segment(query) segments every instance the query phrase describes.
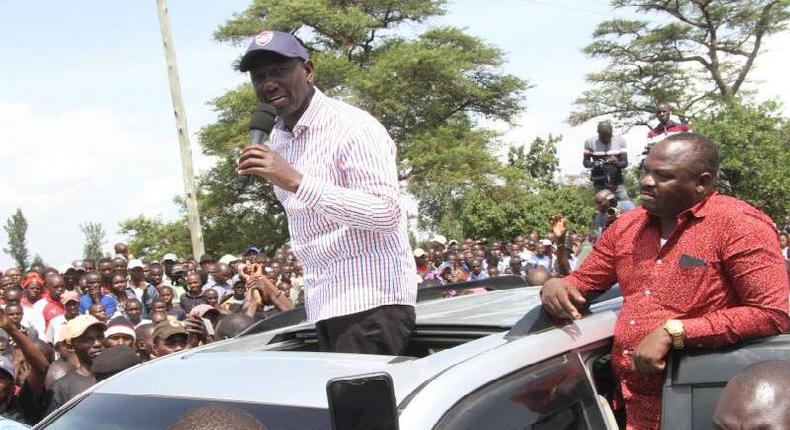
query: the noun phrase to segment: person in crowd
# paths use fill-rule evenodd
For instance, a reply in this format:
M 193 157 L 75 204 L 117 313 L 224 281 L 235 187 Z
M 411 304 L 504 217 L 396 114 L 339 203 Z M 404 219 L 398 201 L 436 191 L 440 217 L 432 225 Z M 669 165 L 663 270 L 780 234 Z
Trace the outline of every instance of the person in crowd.
M 131 346 L 124 344 L 118 344 L 106 348 L 94 361 L 92 365 L 91 370 L 97 382 L 111 377 L 142 362 L 136 351 Z
M 65 349 L 75 357 L 75 369 L 53 383 L 49 394 L 50 398 L 47 408 L 47 413 L 51 413 L 75 396 L 94 385 L 96 381 L 95 376 L 91 369 L 95 359 L 104 351 L 105 330 L 107 325 L 90 315 L 79 315 L 67 322 L 62 334 L 62 339 Z M 96 282 L 100 283 L 100 277 L 97 273 Z
M 217 292 L 215 289 L 209 288 L 202 293 L 203 299 L 203 303 L 213 307 L 218 306 L 219 302 L 219 297 Z
M 514 275 L 523 276 L 524 274 L 524 266 L 522 261 L 515 251 L 514 251 L 510 258 L 508 267 L 506 273 Z
M 152 357 L 160 357 L 179 352 L 187 348 L 188 342 L 188 332 L 180 322 L 166 319 L 156 325 L 153 331 L 153 347 Z
M 153 333 L 155 326 L 155 324 L 149 322 L 138 326 L 135 330 L 135 349 L 142 362 L 146 362 L 150 360 L 152 356 L 154 346 L 153 345 Z
M 83 260 L 82 261 L 84 269 L 85 267 L 85 272 L 88 273 L 95 271 L 95 263 L 93 260 L 85 259 Z
M 104 257 L 98 260 L 98 271 L 101 277 L 102 283 L 106 285 L 111 285 L 112 279 L 114 272 L 114 268 L 112 259 Z
M 629 429 L 659 429 L 661 410 L 661 390 L 667 355 L 671 349 L 711 348 L 780 333 L 790 326 L 788 311 L 790 286 L 773 224 L 768 217 L 746 203 L 717 193 L 714 185 L 720 158 L 714 144 L 701 134 L 679 133 L 662 140 L 651 149 L 643 163 L 644 175 L 640 181 L 641 208 L 625 214 L 601 235 L 593 251 L 581 267 L 566 277 L 547 281 L 540 294 L 544 309 L 559 322 L 579 319 L 586 300 L 583 294 L 604 291 L 618 282 L 623 295 L 623 304 L 615 326 L 612 354 L 612 366 L 619 381 Z M 623 402 L 617 400 L 614 409 L 621 409 Z
M 153 311 L 151 315 L 151 318 L 152 324 L 156 325 L 157 324 L 162 321 L 169 319 L 178 320 L 174 318 L 176 317 L 170 317 L 168 316 L 166 311 L 162 310 L 158 310 L 160 311 Z
M 22 322 L 23 326 L 34 329 L 36 333 L 44 333 L 45 329 L 45 324 L 41 310 L 42 306 L 47 304 L 46 302 L 38 303 L 43 299 L 42 295 L 44 287 L 44 282 L 38 272 L 28 272 L 25 276 L 22 282 L 23 292 L 20 303 L 24 311 L 23 321 Z
M 323 351 L 398 354 L 404 351 L 414 326 L 417 286 L 413 281 L 416 270 L 408 239 L 406 214 L 401 201 L 396 162 L 396 146 L 383 126 L 366 112 L 324 95 L 313 83 L 313 64 L 305 47 L 290 32 L 264 31 L 252 40 L 240 63 L 240 70 L 249 73 L 258 101 L 271 103 L 278 114 L 270 146 L 252 145 L 243 148 L 237 173 L 256 175 L 271 181 L 287 215 L 293 247 L 304 266 L 306 274 L 305 295 L 307 320 L 316 323 L 319 342 Z M 331 228 L 324 236 L 334 237 L 330 243 L 309 232 L 319 225 Z M 298 161 L 308 157 L 324 157 L 318 163 L 327 168 L 315 169 Z M 315 247 L 322 249 L 320 253 L 299 253 Z M 363 243 L 378 243 L 375 249 L 357 245 Z M 334 132 L 341 129 L 353 131 L 341 135 Z M 329 148 L 339 148 L 340 153 L 325 150 Z M 317 257 L 326 254 L 333 258 Z
M 478 258 L 473 258 L 470 263 L 470 276 L 469 280 L 479 280 L 486 279 L 489 277 L 487 272 L 483 270 L 482 260 Z
M 3 276 L 8 276 L 10 279 L 10 288 L 21 289 L 22 287 L 21 283 L 22 281 L 22 273 L 20 269 L 16 267 L 7 269 Z
M 105 323 L 109 320 L 109 316 L 104 306 L 100 303 L 97 303 L 90 306 L 88 314 L 94 317 L 103 323 Z
M 164 273 L 161 283 L 166 286 L 174 286 L 173 278 L 173 274 L 172 270 L 174 265 L 177 263 L 178 259 L 177 255 L 172 253 L 166 253 L 162 258 L 162 262 L 161 262 Z
M 112 347 L 118 345 L 125 345 L 130 347 L 134 346 L 136 333 L 132 324 L 128 319 L 122 316 L 117 316 L 107 322 L 107 327 L 105 331 L 105 347 Z
M 241 311 L 245 301 L 246 285 L 243 279 L 239 279 L 234 285 L 233 289 L 233 293 L 231 297 L 224 301 L 221 305 L 221 307 L 232 313 L 236 313 Z
M 6 333 L 19 350 L 30 369 L 23 380 L 17 380 L 19 374 L 10 359 L 4 355 L 0 355 L 0 416 L 7 421 L 25 424 L 36 424 L 43 416 L 45 400 L 44 382 L 49 364 L 45 355 L 36 345 L 34 341 L 17 327 L 4 312 L 0 310 L 0 329 Z M 0 424 L 7 424 L 0 420 Z M 17 387 L 21 388 L 17 393 Z
M 178 263 L 174 264 L 171 272 L 172 278 L 172 283 L 171 288 L 173 289 L 174 297 L 174 301 L 176 302 L 180 301 L 181 296 L 185 295 L 186 289 L 186 276 L 188 272 L 186 264 Z
M 655 113 L 657 123 L 649 129 L 647 136 L 647 146 L 648 150 L 654 145 L 664 139 L 672 135 L 680 133 L 689 133 L 693 132 L 692 128 L 688 125 L 677 122 L 672 118 L 672 110 L 670 104 L 665 102 L 661 102 L 656 106 Z
M 175 303 L 175 295 L 172 287 L 163 287 L 160 294 L 160 300 L 165 302 L 165 310 L 168 315 L 172 316 L 181 321 L 186 317 L 186 312 L 179 303 Z
M 15 288 L 10 288 L 3 292 L 3 296 L 4 306 L 13 305 L 20 305 L 22 297 L 22 290 Z
M 116 243 L 114 246 L 115 255 L 120 256 L 127 261 L 129 261 L 133 259 L 134 258 L 131 253 L 130 253 L 126 244 L 122 243 Z
M 61 301 L 61 296 L 66 290 L 64 277 L 58 274 L 52 274 L 46 277 L 45 282 L 47 293 L 40 302 L 43 304 L 38 311 L 36 304 L 33 309 L 41 313 L 44 323 L 44 330 L 43 334 L 48 330 L 51 320 L 60 315 L 64 314 L 65 310 Z
M 223 404 L 208 404 L 210 405 L 196 407 L 187 411 L 177 419 L 170 428 L 170 430 L 212 430 L 220 428 L 224 430 L 266 430 L 269 428 L 250 413 L 240 408 Z
M 95 272 L 91 272 L 83 277 L 87 293 L 80 298 L 79 312 L 82 314 L 88 313 L 89 308 L 95 304 L 102 304 L 105 310 L 108 315 L 114 315 L 117 309 L 117 301 L 110 296 L 102 294 L 101 289 L 102 280 L 101 275 Z
M 133 259 L 128 262 L 127 270 L 129 274 L 129 279 L 128 288 L 126 292 L 128 298 L 133 299 L 142 299 L 144 292 L 149 286 L 149 285 L 146 279 L 145 268 L 144 263 L 138 259 Z
M 203 303 L 203 298 L 201 288 L 201 276 L 197 273 L 191 273 L 186 276 L 186 282 L 187 290 L 180 298 L 180 307 L 188 314 L 193 307 Z
M 123 314 L 131 323 L 135 328 L 143 324 L 150 323 L 150 320 L 142 318 L 142 304 L 138 299 L 134 299 L 127 300 Z
M 235 337 L 253 324 L 254 324 L 255 320 L 247 314 L 241 313 L 233 313 L 222 318 L 217 324 L 215 332 L 215 340 L 219 341 L 222 340 Z
M 715 430 L 784 429 L 790 428 L 790 360 L 773 360 L 751 365 L 737 374 L 727 383 L 718 400 L 713 417 L 713 422 Z
M 217 297 L 217 301 L 221 302 L 228 296 L 232 295 L 233 288 L 231 283 L 232 273 L 230 266 L 224 263 L 219 263 L 213 264 L 213 275 L 212 273 L 213 283 L 210 282 L 201 287 L 204 294 L 210 290 L 214 291 Z
M 527 265 L 530 270 L 538 267 L 542 267 L 551 273 L 553 269 L 553 242 L 549 239 L 542 239 L 539 243 L 537 251 L 527 262 Z
M 782 255 L 785 259 L 790 260 L 790 235 L 787 233 L 781 233 L 779 236 L 780 247 L 780 251 Z
M 128 261 L 123 256 L 117 255 L 112 259 L 113 269 L 113 273 L 123 275 L 121 276 L 128 277 L 128 268 L 127 270 Z
M 119 274 L 114 274 L 111 279 L 109 296 L 116 300 L 117 304 L 117 310 L 123 313 L 126 311 L 126 307 L 129 300 L 136 300 L 136 295 L 129 285 L 126 278 Z
M 591 169 L 590 179 L 593 183 L 596 192 L 606 189 L 613 190 L 620 200 L 628 200 L 628 194 L 625 185 L 622 171 L 628 166 L 627 147 L 625 140 L 619 136 L 613 136 L 613 128 L 611 123 L 607 121 L 598 122 L 597 135 L 589 138 L 584 142 L 583 164 L 585 168 Z
M 593 223 L 594 227 L 599 235 L 622 214 L 635 209 L 634 204 L 629 200 L 619 200 L 615 193 L 608 189 L 602 189 L 594 195 L 594 200 L 597 209 L 597 213 L 594 218 Z
M 545 267 L 541 266 L 537 266 L 529 271 L 525 277 L 525 280 L 528 286 L 533 287 L 541 287 L 551 278 L 551 274 Z
M 49 323 L 44 339 L 54 346 L 59 352 L 62 332 L 68 322 L 76 317 L 79 313 L 79 303 L 80 297 L 75 291 L 65 291 L 60 297 L 60 301 L 64 309 L 64 313 L 53 318 Z

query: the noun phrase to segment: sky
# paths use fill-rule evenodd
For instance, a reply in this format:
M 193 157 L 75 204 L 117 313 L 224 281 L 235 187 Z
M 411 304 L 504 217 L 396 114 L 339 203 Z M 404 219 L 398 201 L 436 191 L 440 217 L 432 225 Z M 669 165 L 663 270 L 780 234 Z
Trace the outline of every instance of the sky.
M 81 257 L 84 238 L 79 225 L 89 222 L 100 222 L 108 233 L 104 251 L 110 251 L 113 243 L 128 239 L 118 233 L 119 222 L 141 214 L 169 220 L 179 216 L 172 197 L 183 193 L 181 168 L 155 0 L 115 1 L 0 0 L 0 223 L 20 207 L 28 220 L 28 249 L 56 267 Z M 418 33 L 427 26 L 450 25 L 460 27 L 505 51 L 507 72 L 528 80 L 533 87 L 524 94 L 524 113 L 514 120 L 515 125 L 489 124 L 501 131 L 504 144 L 528 144 L 535 136 L 563 135 L 559 151 L 562 173 L 580 172 L 583 140 L 596 132 L 594 123 L 571 128 L 565 122 L 574 100 L 586 88 L 584 76 L 602 66 L 581 53 L 598 22 L 614 16 L 627 16 L 627 11 L 613 12 L 605 0 L 500 0 L 484 3 L 473 0 L 449 0 L 446 15 L 404 30 Z M 168 5 L 195 165 L 199 172 L 210 168 L 213 160 L 202 155 L 194 133 L 217 118 L 207 102 L 246 81 L 247 77 L 230 67 L 244 48 L 215 42 L 212 32 L 235 13 L 244 10 L 251 0 L 168 0 Z M 752 76 L 760 99 L 775 98 L 790 105 L 790 88 L 782 80 L 790 54 L 790 35 L 786 32 L 769 39 Z M 633 130 L 625 135 L 632 155 L 642 150 L 646 130 Z M 14 265 L 9 255 L 0 252 L 0 269 Z M 7 246 L 5 231 L 0 231 L 0 245 Z

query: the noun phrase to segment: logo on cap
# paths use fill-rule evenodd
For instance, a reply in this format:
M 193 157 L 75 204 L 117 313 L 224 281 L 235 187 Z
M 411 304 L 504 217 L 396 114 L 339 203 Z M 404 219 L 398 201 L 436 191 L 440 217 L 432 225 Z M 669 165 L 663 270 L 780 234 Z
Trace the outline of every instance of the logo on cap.
M 270 43 L 273 37 L 273 33 L 270 31 L 264 31 L 255 37 L 255 43 L 259 46 L 263 47 Z

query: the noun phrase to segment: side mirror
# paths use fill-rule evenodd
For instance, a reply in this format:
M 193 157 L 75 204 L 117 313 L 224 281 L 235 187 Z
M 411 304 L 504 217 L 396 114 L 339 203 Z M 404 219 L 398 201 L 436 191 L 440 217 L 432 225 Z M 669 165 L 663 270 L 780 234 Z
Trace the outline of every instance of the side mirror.
M 374 373 L 372 374 L 360 375 L 344 378 L 337 378 L 330 380 L 327 384 L 327 391 L 331 422 L 333 430 L 361 430 L 366 429 L 389 430 L 398 430 L 398 416 L 393 381 L 388 373 Z

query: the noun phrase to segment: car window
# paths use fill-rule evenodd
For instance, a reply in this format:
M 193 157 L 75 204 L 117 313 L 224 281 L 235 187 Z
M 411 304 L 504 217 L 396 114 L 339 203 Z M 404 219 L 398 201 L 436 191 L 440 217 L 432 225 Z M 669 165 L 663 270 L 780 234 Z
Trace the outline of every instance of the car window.
M 528 367 L 485 386 L 465 397 L 444 415 L 435 428 L 443 430 L 492 429 L 576 430 L 606 428 L 591 384 L 579 356 L 573 352 L 558 357 L 552 358 Z
M 227 430 L 244 429 L 254 430 L 258 422 L 262 428 L 272 430 L 297 428 L 314 430 L 331 428 L 328 410 L 287 406 L 247 403 L 222 402 L 199 399 L 169 398 L 146 396 L 135 396 L 112 394 L 91 394 L 64 413 L 42 425 L 40 428 L 50 430 L 92 429 L 97 430 L 168 430 L 172 428 L 190 428 L 189 420 L 207 420 L 201 416 L 206 416 L 221 420 L 221 428 Z M 179 420 L 186 427 L 173 427 Z

